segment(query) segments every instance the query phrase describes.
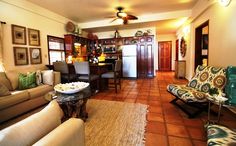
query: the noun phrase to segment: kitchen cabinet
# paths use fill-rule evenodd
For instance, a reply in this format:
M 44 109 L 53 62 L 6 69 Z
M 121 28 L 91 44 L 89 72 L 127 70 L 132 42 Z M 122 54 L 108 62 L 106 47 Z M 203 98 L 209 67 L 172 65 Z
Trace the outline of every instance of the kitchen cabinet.
M 90 46 L 91 48 L 91 44 L 93 44 L 93 41 L 86 38 L 81 37 L 71 34 L 66 34 L 65 36 L 64 34 L 65 46 L 65 50 L 66 58 L 68 58 L 68 56 L 73 56 L 74 58 L 78 58 L 82 60 L 87 60 L 87 48 L 88 50 Z
M 131 37 L 114 38 L 100 39 L 98 40 L 98 44 L 100 44 L 104 49 L 104 53 L 108 56 L 113 57 L 114 55 L 115 54 L 121 54 L 121 52 L 119 52 L 118 48 L 123 45 L 137 45 L 137 74 L 138 78 L 142 78 L 153 77 L 154 75 L 154 36 L 152 35 L 147 35 L 149 36 Z M 110 53 L 106 50 L 111 50 Z M 114 49 L 112 48 L 115 48 L 115 51 L 113 51 Z M 119 55 L 119 57 L 123 57 L 120 55 Z
M 154 77 L 154 53 L 153 36 L 142 36 L 144 37 L 140 37 L 138 45 L 137 54 L 137 62 L 138 78 Z

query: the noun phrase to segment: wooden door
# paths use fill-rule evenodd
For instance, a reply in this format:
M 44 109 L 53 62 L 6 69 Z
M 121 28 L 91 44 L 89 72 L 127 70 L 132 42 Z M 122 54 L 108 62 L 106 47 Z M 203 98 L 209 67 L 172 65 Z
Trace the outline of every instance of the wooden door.
M 176 48 L 175 57 L 175 61 L 178 61 L 179 59 L 179 40 L 177 38 L 176 43 Z
M 138 56 L 137 55 L 138 63 L 137 61 L 138 65 L 137 63 L 138 71 L 138 78 L 145 78 L 147 75 L 147 64 L 146 66 L 147 62 L 147 57 L 146 53 L 147 55 L 146 51 L 147 51 L 145 48 L 145 43 L 141 43 L 143 44 L 140 44 L 139 43 L 137 52 Z
M 164 42 L 160 42 L 158 43 L 159 49 L 159 70 L 162 71 L 171 71 L 171 50 L 172 42 L 170 41 L 162 41 Z

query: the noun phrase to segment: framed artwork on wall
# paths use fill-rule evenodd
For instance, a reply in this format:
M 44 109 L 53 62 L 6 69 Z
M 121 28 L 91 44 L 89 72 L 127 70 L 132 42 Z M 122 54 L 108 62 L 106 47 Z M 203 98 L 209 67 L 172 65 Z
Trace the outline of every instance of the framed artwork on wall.
M 33 64 L 41 64 L 42 62 L 41 52 L 41 48 L 30 48 L 30 63 Z
M 28 54 L 27 47 L 16 47 L 12 48 L 14 49 L 14 56 L 15 64 L 16 66 L 21 65 L 27 65 L 28 63 Z
M 28 35 L 29 45 L 34 46 L 40 46 L 40 31 L 35 29 L 32 29 L 28 28 Z
M 22 45 L 26 45 L 26 27 L 15 25 L 12 24 L 11 26 L 12 32 L 12 43 L 15 44 Z

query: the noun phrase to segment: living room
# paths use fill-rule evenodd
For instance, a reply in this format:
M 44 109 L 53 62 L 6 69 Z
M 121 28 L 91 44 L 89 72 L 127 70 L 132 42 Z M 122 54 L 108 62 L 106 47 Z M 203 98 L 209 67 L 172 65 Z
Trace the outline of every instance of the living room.
M 152 62 L 150 74 L 151 78 L 121 79 L 121 89 L 118 88 L 117 94 L 113 88 L 95 94 L 90 97 L 97 100 L 120 101 L 123 103 L 139 103 L 142 109 L 149 112 L 143 115 L 143 111 L 139 111 L 141 117 L 145 117 L 143 122 L 135 131 L 139 130 L 143 131 L 139 139 L 133 143 L 127 140 L 115 145 L 145 145 L 198 145 L 206 145 L 207 140 L 207 136 L 203 126 L 207 119 L 208 114 L 204 112 L 194 118 L 189 119 L 187 115 L 176 106 L 170 103 L 175 98 L 166 89 L 169 84 L 187 84 L 193 77 L 196 69 L 196 65 L 203 65 L 203 59 L 205 59 L 206 65 L 210 66 L 227 68 L 229 66 L 236 66 L 236 61 L 234 58 L 236 42 L 235 37 L 234 28 L 236 21 L 234 18 L 236 11 L 236 2 L 232 0 L 202 0 L 176 1 L 138 1 L 136 2 L 124 1 L 107 2 L 103 1 L 58 1 L 54 0 L 48 1 L 26 0 L 0 0 L 1 41 L 2 43 L 0 53 L 1 72 L 5 70 L 7 78 L 9 73 L 20 72 L 24 73 L 34 70 L 45 69 L 50 63 L 50 57 L 48 41 L 48 36 L 58 37 L 64 39 L 64 35 L 72 33 L 68 31 L 67 25 L 70 21 L 76 29 L 76 34 L 73 32 L 73 35 L 89 39 L 90 36 L 103 40 L 116 38 L 116 31 L 124 42 L 130 38 L 152 36 Z M 207 24 L 207 39 L 207 48 L 204 48 L 200 54 L 200 59 L 196 61 L 196 49 L 201 42 L 197 44 L 197 30 Z M 170 51 L 169 67 L 165 73 L 161 66 L 160 43 L 168 41 L 171 42 Z M 234 129 L 236 124 L 235 114 L 224 107 L 222 111 L 221 119 L 220 123 Z M 25 29 L 25 44 L 20 44 L 14 43 L 13 36 L 13 24 L 16 29 L 22 28 Z M 17 65 L 16 55 L 13 48 L 26 48 L 28 61 L 23 61 L 23 65 Z M 176 78 L 175 75 L 177 70 L 176 61 L 185 62 L 185 68 L 183 79 Z M 118 12 L 124 12 L 139 18 L 136 20 L 128 20 L 124 19 L 121 23 L 116 19 Z M 39 41 L 37 45 L 30 45 L 29 38 L 29 34 L 30 30 L 38 30 Z M 41 59 L 38 63 L 34 64 L 30 55 L 30 48 L 34 48 L 40 50 Z M 18 110 L 28 109 L 30 105 L 40 103 L 44 107 L 49 103 L 36 98 L 32 102 L 18 106 Z M 86 142 L 87 139 L 90 139 L 95 131 L 91 127 L 89 135 L 85 133 L 85 142 L 88 145 L 109 145 L 109 141 L 107 144 Z M 94 112 L 94 109 L 88 109 L 94 106 L 89 98 L 87 108 L 88 115 L 87 124 L 90 117 L 97 116 Z M 43 93 L 54 89 L 48 85 L 40 89 Z M 1 111 L 5 108 L 4 102 L 1 103 Z M 226 5 L 221 5 L 220 1 L 230 3 Z M 10 113 L 18 115 L 13 108 Z M 143 61 L 139 61 L 136 66 L 142 65 Z M 125 114 L 119 121 L 125 121 Z M 63 59 L 68 61 L 70 54 Z M 26 99 L 20 98 L 19 103 Z M 61 82 L 54 81 L 53 85 Z M 137 70 L 137 77 L 139 77 L 139 70 Z M 219 109 L 216 105 L 212 108 Z M 16 118 L 22 119 L 22 115 Z M 122 6 L 121 10 L 116 8 Z M 137 40 L 130 40 L 135 43 Z M 19 59 L 17 63 L 22 63 Z M 54 74 L 56 78 L 59 74 Z M 14 86 L 19 83 L 14 82 Z M 115 122 L 113 118 L 109 120 Z M 118 129 L 123 127 L 113 127 Z M 84 122 L 85 126 L 86 131 L 86 122 Z M 203 56 L 208 58 L 201 58 Z M 1 115 L 1 122 L 3 118 Z M 200 60 L 198 64 L 196 62 Z

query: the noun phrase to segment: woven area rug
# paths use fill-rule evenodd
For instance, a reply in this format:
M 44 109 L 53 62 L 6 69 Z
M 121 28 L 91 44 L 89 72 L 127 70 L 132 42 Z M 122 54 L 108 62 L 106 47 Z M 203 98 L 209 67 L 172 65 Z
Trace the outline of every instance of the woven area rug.
M 85 134 L 86 146 L 96 146 L 100 145 L 105 146 L 140 146 L 144 145 L 144 137 L 146 122 L 147 105 L 136 103 L 129 103 L 112 101 L 100 100 L 89 99 L 87 105 L 87 110 L 89 117 L 85 123 Z

